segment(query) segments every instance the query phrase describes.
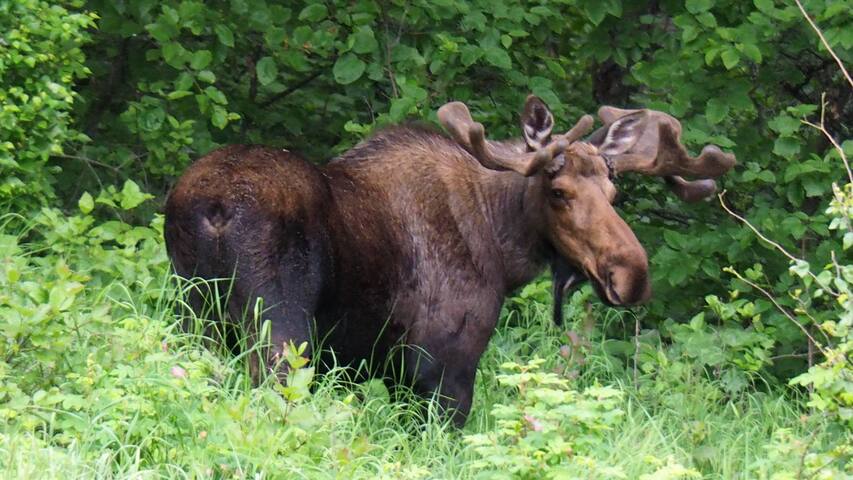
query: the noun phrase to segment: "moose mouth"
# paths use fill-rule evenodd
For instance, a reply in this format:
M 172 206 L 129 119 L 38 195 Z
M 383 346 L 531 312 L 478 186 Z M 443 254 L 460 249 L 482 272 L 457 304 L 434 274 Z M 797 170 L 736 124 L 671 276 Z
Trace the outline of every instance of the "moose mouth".
M 601 301 L 606 305 L 610 307 L 624 306 L 624 303 L 618 293 L 614 288 L 611 273 L 605 276 L 605 280 L 603 283 L 597 275 L 592 275 L 585 268 L 583 272 L 592 285 L 594 290 Z
M 596 294 L 603 303 L 610 307 L 620 307 L 627 305 L 614 287 L 613 277 L 612 272 L 604 276 L 605 280 L 602 281 L 600 276 L 591 274 L 589 270 L 585 268 L 580 269 L 571 267 L 555 275 L 555 295 L 560 295 L 560 297 L 577 288 L 587 280 L 591 283 Z
M 604 276 L 605 281 L 601 280 L 601 276 L 591 274 L 589 269 L 569 264 L 566 260 L 558 257 L 552 261 L 554 306 L 553 319 L 555 324 L 562 325 L 563 321 L 563 314 L 562 310 L 564 297 L 587 281 L 591 283 L 596 294 L 607 307 L 628 307 L 626 303 L 615 288 L 612 273 Z

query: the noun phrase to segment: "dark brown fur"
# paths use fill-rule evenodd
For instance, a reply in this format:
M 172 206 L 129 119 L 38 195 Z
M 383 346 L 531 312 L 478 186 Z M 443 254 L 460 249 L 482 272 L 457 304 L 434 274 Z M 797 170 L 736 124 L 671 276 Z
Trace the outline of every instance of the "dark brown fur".
M 606 162 L 594 144 L 551 142 L 553 118 L 542 101 L 529 96 L 522 117 L 523 141 L 483 143 L 482 127 L 472 123 L 466 106 L 452 102 L 439 110 L 439 117 L 455 138 L 413 126 L 386 129 L 320 169 L 288 152 L 261 147 L 233 146 L 216 150 L 190 166 L 167 200 L 165 234 L 169 253 L 179 275 L 235 279 L 227 310 L 236 319 L 260 297 L 264 300 L 263 318 L 270 320 L 274 360 L 285 342 L 321 339 L 340 362 L 383 361 L 394 352 L 402 360 L 393 374 L 425 394 L 435 392 L 461 425 L 470 410 L 476 366 L 494 329 L 504 297 L 553 263 L 557 297 L 581 280 L 590 279 L 603 301 L 620 305 L 638 304 L 650 298 L 647 255 L 629 228 L 610 205 L 615 193 Z M 626 146 L 638 137 L 634 130 L 625 128 L 605 137 Z M 541 152 L 558 154 L 544 171 Z
M 259 295 L 264 299 L 275 345 L 288 340 L 308 341 L 312 332 L 334 350 L 340 362 L 385 358 L 394 345 L 414 345 L 403 354 L 408 377 L 422 393 L 440 389 L 448 406 L 456 407 L 456 420 L 462 423 L 470 407 L 476 365 L 494 329 L 504 296 L 541 271 L 552 254 L 542 225 L 541 177 L 526 178 L 513 173 L 487 170 L 453 141 L 435 132 L 400 126 L 380 133 L 320 169 L 285 151 L 253 146 L 228 146 L 215 151 L 195 162 L 180 179 L 167 200 L 165 236 L 169 253 L 179 275 L 221 279 L 236 275 L 229 311 L 236 317 Z M 314 319 L 318 331 L 309 332 Z
M 195 162 L 180 179 L 167 200 L 165 232 L 168 251 L 179 275 L 235 279 L 227 307 L 230 318 L 238 319 L 262 297 L 265 309 L 261 317 L 270 320 L 273 364 L 285 343 L 321 340 L 343 364 L 366 360 L 381 363 L 393 353 L 400 356 L 394 375 L 425 394 L 436 392 L 460 425 L 470 410 L 476 366 L 494 329 L 504 297 L 552 263 L 557 308 L 565 291 L 588 279 L 604 302 L 615 305 L 633 305 L 647 301 L 651 294 L 646 252 L 611 205 L 616 193 L 614 174 L 632 171 L 672 177 L 678 195 L 687 201 L 705 197 L 716 188 L 712 179 L 734 166 L 734 157 L 708 145 L 698 158 L 690 158 L 679 142 L 680 123 L 662 112 L 601 107 L 599 114 L 606 126 L 586 142 L 575 142 L 593 123 L 586 115 L 565 135 L 551 136 L 554 118 L 542 100 L 529 96 L 521 117 L 523 141 L 490 142 L 463 103 L 451 102 L 438 109 L 438 119 L 454 139 L 422 128 L 400 127 L 384 130 L 321 169 L 288 152 L 255 146 L 229 146 L 213 152 Z M 691 183 L 677 176 L 683 174 L 703 177 Z M 555 310 L 555 321 L 560 322 L 561 310 Z M 190 297 L 196 307 L 201 299 Z

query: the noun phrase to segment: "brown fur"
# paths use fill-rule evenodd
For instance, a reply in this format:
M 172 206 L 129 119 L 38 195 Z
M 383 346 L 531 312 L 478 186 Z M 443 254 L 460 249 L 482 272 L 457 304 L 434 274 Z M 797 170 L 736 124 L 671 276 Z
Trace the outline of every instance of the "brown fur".
M 387 358 L 396 345 L 415 346 L 401 350 L 405 379 L 423 393 L 439 391 L 443 405 L 454 410 L 454 420 L 462 425 L 470 408 L 476 367 L 494 329 L 505 295 L 532 279 L 556 258 L 590 274 L 603 298 L 607 299 L 611 281 L 597 278 L 608 274 L 612 261 L 625 261 L 634 269 L 627 304 L 648 299 L 645 252 L 609 204 L 613 188 L 602 160 L 583 151 L 566 153 L 566 165 L 552 177 L 486 169 L 456 142 L 436 132 L 412 127 L 396 127 L 381 132 L 323 167 L 316 167 L 288 152 L 253 146 L 226 146 L 196 161 L 180 179 L 167 200 L 165 235 L 169 253 L 179 275 L 219 278 L 235 275 L 235 287 L 228 307 L 233 316 L 259 296 L 264 298 L 274 343 L 308 341 L 313 334 L 334 351 L 339 362 Z M 567 190 L 579 188 L 581 196 L 571 208 L 548 199 L 555 185 Z M 523 153 L 524 143 L 503 143 L 498 147 Z

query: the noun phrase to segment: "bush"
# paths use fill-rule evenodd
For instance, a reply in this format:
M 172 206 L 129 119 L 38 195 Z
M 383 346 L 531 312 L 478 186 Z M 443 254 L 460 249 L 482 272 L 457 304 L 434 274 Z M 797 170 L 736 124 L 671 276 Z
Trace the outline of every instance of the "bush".
M 466 436 L 465 441 L 472 446 L 478 457 L 472 466 L 479 478 L 538 479 L 603 478 L 628 478 L 620 469 L 598 462 L 592 454 L 603 440 L 603 434 L 617 424 L 624 414 L 619 408 L 623 393 L 610 387 L 593 386 L 579 392 L 572 389 L 567 378 L 558 374 L 541 371 L 542 359 L 534 359 L 523 365 L 511 362 L 500 365 L 503 372 L 496 377 L 499 384 L 514 388 L 513 404 L 496 404 L 491 411 L 497 422 L 494 431 Z M 646 459 L 647 463 L 658 462 L 663 467 L 641 478 L 655 479 L 699 477 L 698 472 L 680 465 L 662 462 L 658 459 Z
M 88 29 L 94 26 L 94 14 L 69 12 L 64 5 L 74 9 L 80 7 L 81 2 L 48 2 L 36 0 L 22 0 L 0 3 L 0 106 L 0 204 L 13 211 L 28 210 L 47 203 L 53 199 L 53 184 L 57 181 L 58 167 L 46 168 L 49 157 L 62 155 L 66 146 L 86 139 L 75 130 L 72 105 L 79 96 L 74 89 L 75 81 L 89 75 L 82 48 L 90 39 Z

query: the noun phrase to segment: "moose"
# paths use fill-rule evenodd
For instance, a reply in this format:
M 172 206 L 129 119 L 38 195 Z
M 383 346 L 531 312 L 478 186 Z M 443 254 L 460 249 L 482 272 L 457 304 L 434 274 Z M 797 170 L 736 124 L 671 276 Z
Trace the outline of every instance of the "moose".
M 566 134 L 552 134 L 555 119 L 543 100 L 530 95 L 521 114 L 522 138 L 506 141 L 489 140 L 464 103 L 452 102 L 440 107 L 437 117 L 450 136 L 429 128 L 411 125 L 388 127 L 321 167 L 287 151 L 257 146 L 231 145 L 216 150 L 192 163 L 167 196 L 164 238 L 176 273 L 185 277 L 234 279 L 226 311 L 236 319 L 261 297 L 270 326 L 269 365 L 275 365 L 286 342 L 308 342 L 320 338 L 341 363 L 400 357 L 400 377 L 422 395 L 437 394 L 441 406 L 457 425 L 463 425 L 471 407 L 476 367 L 496 325 L 504 297 L 551 266 L 558 304 L 564 292 L 588 280 L 602 301 L 611 306 L 631 306 L 647 301 L 651 294 L 647 255 L 630 228 L 613 209 L 617 176 L 632 172 L 664 177 L 677 196 L 691 202 L 714 193 L 715 180 L 735 165 L 734 156 L 707 145 L 698 157 L 691 157 L 680 143 L 681 125 L 675 118 L 658 111 L 602 107 L 598 114 L 604 125 L 584 141 L 579 140 L 591 130 L 593 118 L 586 114 Z

